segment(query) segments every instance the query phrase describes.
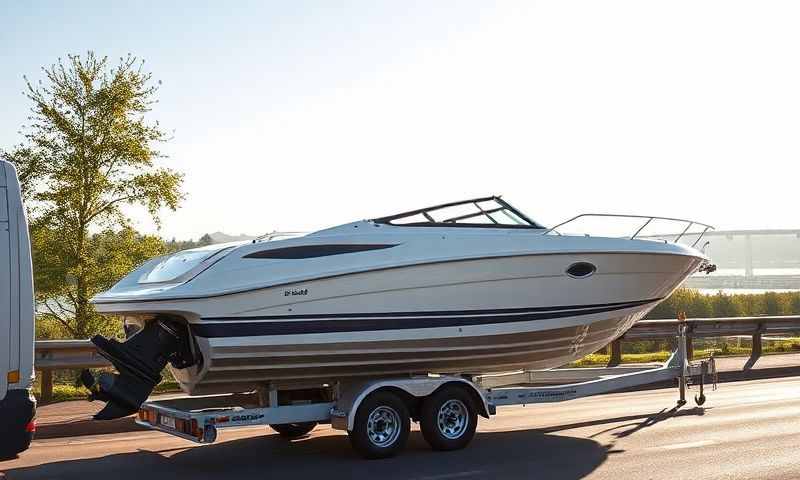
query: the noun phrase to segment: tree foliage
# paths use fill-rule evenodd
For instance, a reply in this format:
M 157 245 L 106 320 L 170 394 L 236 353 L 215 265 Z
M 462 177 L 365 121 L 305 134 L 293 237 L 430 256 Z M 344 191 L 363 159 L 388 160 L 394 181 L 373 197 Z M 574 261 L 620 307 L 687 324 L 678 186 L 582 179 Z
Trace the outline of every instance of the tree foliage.
M 679 289 L 647 315 L 649 319 L 657 319 L 676 318 L 679 312 L 685 312 L 688 318 L 709 318 L 772 315 L 800 315 L 800 292 L 767 292 L 760 294 L 726 294 L 722 292 L 712 295 L 707 295 L 692 289 Z
M 198 241 L 199 246 L 205 246 L 210 245 L 214 243 L 214 239 L 207 233 L 200 237 Z
M 30 213 L 38 303 L 66 325 L 74 336 L 84 337 L 102 328 L 89 303 L 91 296 L 105 288 L 147 255 L 163 250 L 157 238 L 138 235 L 130 228 L 130 221 L 121 207 L 128 205 L 144 206 L 158 225 L 161 208 L 175 210 L 181 200 L 182 175 L 170 169 L 157 166 L 156 161 L 161 155 L 155 146 L 169 138 L 157 122 L 149 122 L 144 118 L 155 102 L 157 88 L 139 60 L 130 55 L 111 68 L 107 59 L 89 52 L 84 56 L 70 56 L 43 70 L 45 81 L 33 83 L 26 78 L 26 95 L 32 104 L 28 125 L 22 127 L 23 143 L 0 154 L 17 166 L 27 207 Z
M 40 321 L 56 322 L 69 337 L 84 338 L 96 333 L 112 335 L 118 332 L 119 325 L 109 322 L 107 318 L 89 309 L 81 319 L 77 317 L 75 307 L 75 291 L 78 281 L 68 263 L 59 261 L 62 256 L 69 254 L 64 247 L 58 232 L 45 227 L 36 229 L 31 241 L 35 252 L 34 269 L 37 273 L 37 299 Z M 89 236 L 87 243 L 89 253 L 83 265 L 83 284 L 88 286 L 86 294 L 90 297 L 109 288 L 121 278 L 147 259 L 167 253 L 166 243 L 157 236 L 139 234 L 129 226 L 117 230 L 107 229 Z

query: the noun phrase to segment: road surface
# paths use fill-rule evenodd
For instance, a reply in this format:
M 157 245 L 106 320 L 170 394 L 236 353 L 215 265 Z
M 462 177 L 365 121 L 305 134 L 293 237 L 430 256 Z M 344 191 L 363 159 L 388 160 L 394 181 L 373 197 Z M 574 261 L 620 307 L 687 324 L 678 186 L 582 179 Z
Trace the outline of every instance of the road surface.
M 362 478 L 438 480 L 483 478 L 596 479 L 800 479 L 800 376 L 725 383 L 708 395 L 708 402 L 701 408 L 690 405 L 674 410 L 677 393 L 673 388 L 603 395 L 559 404 L 499 408 L 499 414 L 491 420 L 481 420 L 477 436 L 467 449 L 454 452 L 432 452 L 417 431 L 413 432 L 406 452 L 393 459 L 365 462 L 351 450 L 346 435 L 321 425 L 309 437 L 288 443 L 262 426 L 221 432 L 217 444 L 199 446 L 161 433 L 148 431 L 38 440 L 18 459 L 0 463 L 7 480 L 45 479 L 170 480 L 177 479 Z

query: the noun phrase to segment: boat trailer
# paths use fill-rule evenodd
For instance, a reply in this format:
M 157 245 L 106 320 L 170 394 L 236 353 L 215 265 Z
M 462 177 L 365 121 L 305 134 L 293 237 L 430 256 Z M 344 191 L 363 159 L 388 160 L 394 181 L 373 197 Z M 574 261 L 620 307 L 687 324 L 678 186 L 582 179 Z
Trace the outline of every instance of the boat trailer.
M 252 393 L 175 398 L 146 402 L 139 409 L 135 423 L 201 444 L 214 443 L 219 429 L 243 426 L 269 425 L 284 437 L 295 438 L 305 435 L 319 423 L 330 423 L 333 428 L 347 431 L 356 450 L 365 458 L 382 458 L 394 455 L 404 447 L 411 421 L 419 421 L 424 437 L 435 450 L 450 450 L 465 447 L 474 435 L 478 414 L 488 419 L 501 406 L 559 402 L 661 382 L 677 381 L 679 392 L 678 407 L 686 404 L 687 390 L 695 379 L 699 388 L 694 400 L 698 406 L 706 403 L 705 386 L 709 379 L 716 390 L 717 377 L 714 357 L 691 363 L 687 357 L 686 324 L 678 325 L 676 349 L 664 364 L 656 367 L 628 366 L 605 368 L 561 368 L 539 371 L 520 371 L 506 374 L 475 376 L 436 375 L 376 378 L 322 385 L 304 385 L 300 382 L 267 385 Z

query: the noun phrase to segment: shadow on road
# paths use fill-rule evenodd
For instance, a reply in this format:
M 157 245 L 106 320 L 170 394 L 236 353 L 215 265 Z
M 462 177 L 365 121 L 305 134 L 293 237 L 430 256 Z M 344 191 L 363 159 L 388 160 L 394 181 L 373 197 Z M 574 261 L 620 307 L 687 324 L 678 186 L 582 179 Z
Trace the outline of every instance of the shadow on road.
M 78 419 L 67 422 L 46 424 L 38 425 L 35 437 L 37 439 L 42 439 L 61 438 L 75 436 L 100 435 L 126 432 L 143 431 L 147 431 L 147 428 L 137 425 L 134 420 L 133 416 L 113 420 L 99 421 L 95 420 L 90 417 Z
M 644 414 L 624 416 L 593 420 L 553 426 L 537 429 L 538 431 L 548 433 L 607 424 L 614 424 L 622 422 L 632 422 L 635 420 L 643 420 L 640 422 L 629 423 L 622 425 L 616 425 L 613 427 L 593 434 L 588 438 L 594 438 L 604 433 L 626 427 L 632 427 L 628 429 L 614 434 L 618 438 L 630 435 L 642 429 L 656 424 L 670 418 L 675 418 L 685 416 L 700 416 L 704 415 L 707 409 L 698 407 L 683 410 L 676 406 L 670 409 L 664 409 L 654 414 Z
M 786 366 L 759 368 L 757 363 L 755 368 L 748 370 L 740 370 L 724 371 L 718 372 L 718 383 L 724 383 L 757 380 L 780 378 L 793 377 L 800 376 L 800 366 Z M 675 388 L 677 385 L 677 379 L 662 381 L 618 390 L 609 393 L 618 393 L 653 390 L 667 388 Z M 707 378 L 705 382 L 710 382 L 711 378 Z
M 397 457 L 385 460 L 367 461 L 357 457 L 344 435 L 313 436 L 289 443 L 275 435 L 245 438 L 204 446 L 198 446 L 176 453 L 172 449 L 158 452 L 142 450 L 99 458 L 63 461 L 6 471 L 7 480 L 54 479 L 58 480 L 104 478 L 112 480 L 150 480 L 188 478 L 193 480 L 247 478 L 355 478 L 368 477 L 416 479 L 533 477 L 538 478 L 580 479 L 592 472 L 606 460 L 608 454 L 605 447 L 592 440 L 543 434 L 539 431 L 480 432 L 467 449 L 453 452 L 433 452 L 425 443 L 419 432 L 412 432 L 407 450 Z M 162 456 L 174 452 L 171 457 Z
M 704 416 L 706 409 L 699 407 L 683 410 L 676 406 L 669 410 L 664 409 L 657 413 L 644 418 L 642 422 L 617 427 L 617 428 L 630 427 L 630 428 L 616 432 L 613 435 L 618 438 L 626 437 L 640 430 L 654 425 L 668 419 L 684 416 Z
M 786 367 L 775 367 L 759 368 L 756 362 L 756 367 L 749 370 L 743 370 L 720 372 L 718 375 L 720 383 L 753 380 L 778 378 L 800 376 L 800 366 Z

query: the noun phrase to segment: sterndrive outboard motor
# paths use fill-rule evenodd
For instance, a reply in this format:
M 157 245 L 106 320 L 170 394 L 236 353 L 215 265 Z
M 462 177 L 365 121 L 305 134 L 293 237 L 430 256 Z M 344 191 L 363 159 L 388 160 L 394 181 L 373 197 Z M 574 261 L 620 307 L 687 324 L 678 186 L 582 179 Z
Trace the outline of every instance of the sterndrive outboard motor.
M 175 368 L 185 368 L 195 363 L 190 344 L 190 337 L 186 325 L 166 318 L 148 322 L 145 327 L 123 342 L 97 335 L 90 339 L 101 355 L 110 361 L 119 373 L 102 372 L 95 378 L 87 369 L 81 373 L 81 382 L 90 392 L 89 401 L 98 400 L 107 402 L 105 407 L 93 417 L 99 420 L 108 420 L 124 417 L 137 412 L 139 408 L 162 378 L 160 373 L 169 361 Z

